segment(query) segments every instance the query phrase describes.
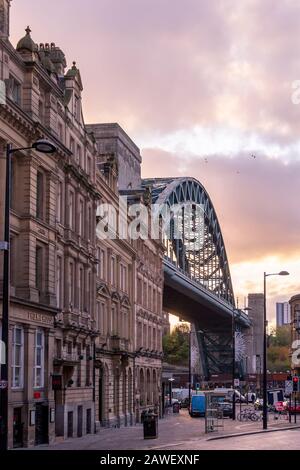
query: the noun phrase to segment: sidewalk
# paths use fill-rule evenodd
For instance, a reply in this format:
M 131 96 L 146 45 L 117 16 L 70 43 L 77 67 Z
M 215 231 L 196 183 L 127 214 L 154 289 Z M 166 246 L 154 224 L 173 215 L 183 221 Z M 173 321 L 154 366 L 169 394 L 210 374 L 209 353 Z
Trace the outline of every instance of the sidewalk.
M 164 449 L 180 447 L 184 444 L 191 449 L 201 441 L 205 446 L 205 442 L 231 437 L 264 432 L 262 428 L 262 421 L 256 422 L 249 422 L 243 423 L 226 418 L 224 421 L 224 428 L 216 432 L 205 434 L 205 419 L 201 418 L 191 418 L 186 410 L 180 410 L 180 414 L 171 414 L 159 421 L 158 430 L 158 438 L 151 440 L 144 440 L 143 435 L 143 426 L 140 424 L 130 427 L 116 428 L 102 428 L 97 434 L 93 434 L 79 438 L 68 439 L 68 440 L 51 445 L 45 445 L 36 447 L 35 449 L 42 450 L 136 450 Z M 300 416 L 298 425 L 290 425 L 287 420 L 282 420 L 275 421 L 270 415 L 269 424 L 269 431 L 282 430 L 289 428 L 300 428 Z

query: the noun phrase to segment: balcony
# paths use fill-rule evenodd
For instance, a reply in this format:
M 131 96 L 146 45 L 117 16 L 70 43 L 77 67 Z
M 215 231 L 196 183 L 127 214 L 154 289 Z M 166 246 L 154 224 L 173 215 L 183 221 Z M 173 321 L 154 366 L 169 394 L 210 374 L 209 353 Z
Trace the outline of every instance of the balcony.
M 74 353 L 69 353 L 64 351 L 59 355 L 54 356 L 53 364 L 56 366 L 73 367 L 79 364 L 80 360 L 78 354 L 73 352 Z
M 65 240 L 71 242 L 72 242 L 77 245 L 79 244 L 79 235 L 69 228 L 67 228 L 64 230 Z
M 123 352 L 128 351 L 129 344 L 129 340 L 123 339 L 125 338 L 120 338 L 116 336 L 112 337 L 111 337 L 110 341 L 111 347 L 114 351 L 121 351 L 119 352 L 125 351 Z

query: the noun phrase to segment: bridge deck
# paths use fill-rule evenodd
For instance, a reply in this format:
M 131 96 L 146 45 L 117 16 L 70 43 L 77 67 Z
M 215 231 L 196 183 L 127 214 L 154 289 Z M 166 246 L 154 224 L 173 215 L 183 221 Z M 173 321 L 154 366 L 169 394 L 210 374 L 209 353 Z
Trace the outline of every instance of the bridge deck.
M 165 258 L 164 263 L 164 307 L 172 313 L 177 314 L 188 321 L 200 323 L 205 327 L 220 328 L 220 321 L 222 322 L 224 329 L 230 329 L 234 307 L 229 303 L 186 275 L 184 271 L 175 266 L 171 261 Z M 236 320 L 240 325 L 246 328 L 250 326 L 251 322 L 246 312 L 240 311 L 240 317 Z

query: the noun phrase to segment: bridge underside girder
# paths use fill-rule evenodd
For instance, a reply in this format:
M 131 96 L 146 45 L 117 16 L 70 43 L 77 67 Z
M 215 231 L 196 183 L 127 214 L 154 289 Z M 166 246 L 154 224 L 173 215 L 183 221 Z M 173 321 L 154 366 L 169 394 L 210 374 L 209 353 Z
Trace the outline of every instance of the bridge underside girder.
M 207 298 L 204 292 L 195 292 L 191 289 L 187 289 L 185 285 L 181 283 L 178 275 L 173 276 L 170 270 L 165 267 L 165 276 L 163 302 L 164 309 L 169 312 L 194 325 L 197 336 L 203 379 L 208 380 L 215 374 L 232 374 L 232 310 L 221 305 L 216 304 L 214 305 L 209 296 Z M 240 324 L 237 328 L 242 329 L 249 326 Z M 241 365 L 237 365 L 240 374 L 242 374 Z

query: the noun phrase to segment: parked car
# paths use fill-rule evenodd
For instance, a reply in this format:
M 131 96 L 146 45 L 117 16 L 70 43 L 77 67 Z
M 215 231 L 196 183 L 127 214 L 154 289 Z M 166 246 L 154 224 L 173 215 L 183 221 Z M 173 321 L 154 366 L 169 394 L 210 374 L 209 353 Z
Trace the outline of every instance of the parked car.
M 214 392 L 220 393 L 224 393 L 226 400 L 231 402 L 233 397 L 233 393 L 235 393 L 235 402 L 237 403 L 242 402 L 242 403 L 246 402 L 246 398 L 237 390 L 236 389 L 234 390 L 231 388 L 216 388 L 215 387 Z
M 189 398 L 184 398 L 184 399 L 180 401 L 180 407 L 183 408 L 189 408 Z
M 232 418 L 233 412 L 233 407 L 232 403 L 226 402 L 219 402 L 218 405 L 218 409 L 223 412 L 223 417 L 227 417 Z
M 204 394 L 194 395 L 191 398 L 190 410 L 189 411 L 191 417 L 198 416 L 205 416 L 205 396 Z
M 295 403 L 293 401 L 291 405 L 288 403 L 286 408 L 289 413 L 294 415 L 295 414 L 300 414 L 300 402 L 298 401 L 295 407 Z

